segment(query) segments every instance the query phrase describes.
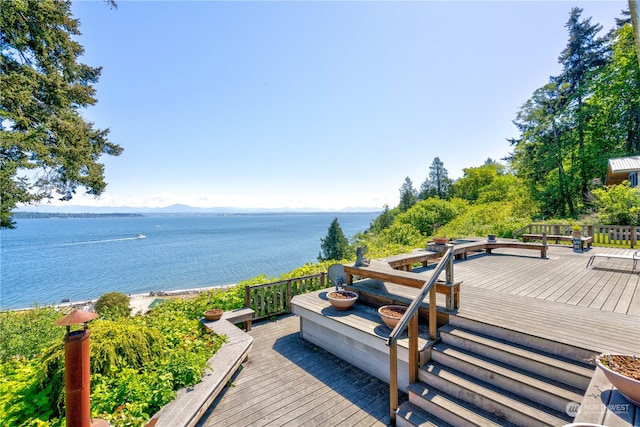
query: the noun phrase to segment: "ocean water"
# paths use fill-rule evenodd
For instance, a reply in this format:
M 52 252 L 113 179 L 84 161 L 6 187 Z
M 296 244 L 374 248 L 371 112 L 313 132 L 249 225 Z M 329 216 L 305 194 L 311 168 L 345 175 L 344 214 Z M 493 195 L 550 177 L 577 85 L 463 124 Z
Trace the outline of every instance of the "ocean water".
M 336 216 L 347 238 L 367 228 L 378 213 L 321 213 L 315 214 L 151 215 L 140 217 L 83 218 L 63 219 L 18 219 L 16 230 L 0 230 L 0 310 L 22 308 L 40 304 L 60 303 L 63 299 L 78 301 L 97 298 L 106 292 L 117 291 L 129 294 L 138 294 L 152 291 L 186 289 L 233 284 L 263 274 L 276 277 L 308 262 L 315 262 L 320 252 L 320 239 L 326 236 L 331 222 Z M 136 238 L 141 233 L 145 238 Z

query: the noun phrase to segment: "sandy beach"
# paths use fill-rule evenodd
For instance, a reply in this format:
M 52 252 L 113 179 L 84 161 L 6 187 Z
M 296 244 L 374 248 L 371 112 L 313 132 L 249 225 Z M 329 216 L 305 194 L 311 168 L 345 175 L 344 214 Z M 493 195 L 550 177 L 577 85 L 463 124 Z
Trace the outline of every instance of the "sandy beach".
M 164 291 L 154 291 L 142 294 L 135 294 L 129 295 L 130 301 L 131 315 L 146 314 L 149 310 L 151 305 L 155 300 L 183 298 L 190 297 L 194 297 L 203 292 L 214 289 L 227 289 L 237 285 L 231 284 L 232 285 L 217 286 L 196 288 Z M 98 300 L 85 300 L 87 301 L 66 302 L 55 305 L 58 307 L 71 307 L 87 311 L 93 311 L 94 304 Z

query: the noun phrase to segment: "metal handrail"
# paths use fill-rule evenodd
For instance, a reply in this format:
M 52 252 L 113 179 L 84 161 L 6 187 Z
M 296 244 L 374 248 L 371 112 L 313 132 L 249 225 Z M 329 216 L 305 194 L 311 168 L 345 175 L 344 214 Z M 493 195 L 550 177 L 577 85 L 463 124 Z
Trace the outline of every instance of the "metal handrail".
M 417 297 L 412 301 L 410 305 L 396 325 L 390 334 L 387 340 L 387 347 L 395 346 L 400 335 L 406 328 L 409 321 L 417 311 L 426 296 L 437 281 L 438 277 L 447 264 L 450 262 L 453 255 L 453 245 L 447 244 L 448 249 L 435 268 L 431 277 L 428 281 L 426 281 Z

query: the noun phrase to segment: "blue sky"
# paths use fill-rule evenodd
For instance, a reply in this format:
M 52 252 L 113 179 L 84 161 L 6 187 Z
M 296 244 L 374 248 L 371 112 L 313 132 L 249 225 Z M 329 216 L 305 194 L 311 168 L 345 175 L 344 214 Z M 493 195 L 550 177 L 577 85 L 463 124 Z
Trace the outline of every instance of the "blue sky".
M 99 200 L 79 195 L 65 205 L 159 207 L 180 203 L 203 207 L 339 208 L 397 206 L 400 188 L 407 175 L 419 189 L 435 156 L 442 160 L 451 178 L 461 177 L 463 168 L 481 165 L 487 158 L 500 159 L 511 151 L 506 139 L 518 135 L 512 122 L 520 106 L 561 67 L 556 60 L 569 39 L 565 26 L 572 6 L 584 8 L 582 16 L 611 29 L 627 1 L 363 2 L 290 2 L 119 1 L 115 11 L 101 1 L 74 2 L 72 12 L 81 21 L 79 42 L 85 47 L 84 63 L 104 67 L 100 81 L 96 86 L 98 103 L 83 114 L 99 128 L 111 128 L 110 140 L 125 148 L 120 157 L 104 157 L 108 187 Z

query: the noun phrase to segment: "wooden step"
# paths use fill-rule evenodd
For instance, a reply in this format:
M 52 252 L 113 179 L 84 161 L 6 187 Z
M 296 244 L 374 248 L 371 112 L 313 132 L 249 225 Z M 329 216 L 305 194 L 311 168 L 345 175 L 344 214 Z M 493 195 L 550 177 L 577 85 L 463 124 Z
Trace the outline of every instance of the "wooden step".
M 599 353 L 591 350 L 574 346 L 561 342 L 549 340 L 525 333 L 458 316 L 450 316 L 449 323 L 450 325 L 463 328 L 466 330 L 477 332 L 488 336 L 499 337 L 504 340 L 538 350 L 583 364 L 591 364 L 595 366 L 595 358 Z
M 588 387 L 594 372 L 594 367 L 573 361 L 569 361 L 559 356 L 552 356 L 540 350 L 531 349 L 524 346 L 515 344 L 452 325 L 447 325 L 439 329 L 441 340 L 445 343 L 467 351 L 476 353 L 500 362 L 531 372 L 535 373 L 579 389 L 583 391 Z
M 433 387 L 440 391 L 457 397 L 467 403 L 482 410 L 500 417 L 505 421 L 522 426 L 536 425 L 543 426 L 558 426 L 566 424 L 572 419 L 561 412 L 552 410 L 534 402 L 530 402 L 518 395 L 513 394 L 483 381 L 477 379 L 451 368 L 438 364 L 430 363 L 419 372 L 420 379 L 429 387 Z
M 438 389 L 433 388 L 423 382 L 418 382 L 410 385 L 407 390 L 409 397 L 409 402 L 420 408 L 429 414 L 451 425 L 461 427 L 482 427 L 505 426 L 514 425 L 501 418 L 497 417 L 481 409 Z
M 567 404 L 581 401 L 584 391 L 570 390 L 552 382 L 536 375 L 462 350 L 444 343 L 434 345 L 431 357 L 434 361 L 513 393 L 561 412 L 565 412 Z
M 396 426 L 401 427 L 452 427 L 451 424 L 446 423 L 440 419 L 425 411 L 418 406 L 408 401 L 400 405 L 400 406 L 396 412 Z

